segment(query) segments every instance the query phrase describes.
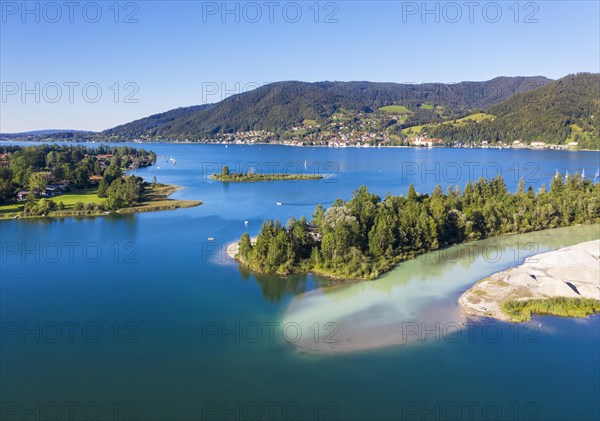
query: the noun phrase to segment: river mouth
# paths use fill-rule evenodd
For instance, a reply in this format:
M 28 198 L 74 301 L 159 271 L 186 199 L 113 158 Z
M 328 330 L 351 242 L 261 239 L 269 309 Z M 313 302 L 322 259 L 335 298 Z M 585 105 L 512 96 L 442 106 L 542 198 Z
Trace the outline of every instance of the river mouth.
M 315 354 L 339 354 L 403 345 L 416 346 L 438 342 L 442 339 L 454 338 L 474 321 L 465 317 L 458 304 L 458 297 L 476 282 L 492 274 L 520 264 L 529 256 L 599 238 L 600 225 L 568 227 L 492 238 L 451 247 L 447 249 L 425 254 L 414 259 L 400 264 L 396 268 L 375 281 L 319 289 L 298 295 L 289 304 L 282 323 L 310 334 L 286 338 L 299 352 Z

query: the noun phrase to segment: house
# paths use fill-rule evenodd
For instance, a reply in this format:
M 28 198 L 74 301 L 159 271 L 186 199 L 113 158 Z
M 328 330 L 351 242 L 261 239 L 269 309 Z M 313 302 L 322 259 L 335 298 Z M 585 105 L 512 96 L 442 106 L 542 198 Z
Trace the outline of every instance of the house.
M 419 136 L 412 138 L 408 139 L 409 144 L 413 145 L 414 146 L 420 146 L 433 147 L 433 146 L 442 144 L 444 142 L 440 139 L 426 139 L 425 136 Z
M 544 148 L 545 146 L 545 142 L 541 141 L 532 141 L 531 143 L 531 147 L 534 148 Z
M 71 186 L 71 182 L 67 180 L 62 180 L 54 184 L 56 185 L 60 188 L 61 188 L 63 192 L 70 190 Z
M 90 176 L 88 180 L 91 184 L 99 184 L 102 179 L 102 176 L 96 175 L 92 175 L 94 176 Z
M 0 154 L 0 168 L 8 168 L 10 164 L 9 160 L 10 154 L 8 153 L 4 153 Z
M 28 197 L 29 193 L 29 191 L 22 190 L 17 193 L 17 200 L 20 201 L 26 201 Z
M 113 155 L 111 154 L 99 154 L 95 157 L 100 161 L 109 160 L 113 158 Z
M 322 236 L 318 231 L 318 229 L 316 225 L 312 224 L 308 224 L 307 227 L 308 231 L 308 235 L 315 241 L 320 241 L 322 240 Z
M 44 196 L 48 197 L 52 197 L 63 194 L 63 190 L 60 186 L 56 185 L 48 185 L 45 189 Z

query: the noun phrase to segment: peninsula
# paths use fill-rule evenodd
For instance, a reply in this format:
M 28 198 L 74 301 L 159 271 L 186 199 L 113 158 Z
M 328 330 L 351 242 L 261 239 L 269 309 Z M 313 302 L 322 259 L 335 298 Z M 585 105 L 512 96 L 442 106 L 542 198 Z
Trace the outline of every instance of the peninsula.
M 152 165 L 156 159 L 154 152 L 126 147 L 110 147 L 102 145 L 98 149 L 81 146 L 41 145 L 27 147 L 15 146 L 4 146 L 0 150 L 0 219 L 110 215 L 114 213 L 129 213 L 164 210 L 197 206 L 202 203 L 197 201 L 172 200 L 167 197 L 181 188 L 175 186 L 160 184 L 155 178 L 149 183 L 134 175 L 127 175 L 125 171 L 131 171 Z
M 466 186 L 464 191 L 451 187 L 445 194 L 439 185 L 429 194 L 420 194 L 410 185 L 406 197 L 388 195 L 383 199 L 362 187 L 355 192 L 353 198 L 346 202 L 339 198 L 327 211 L 320 205 L 315 209 L 312 220 L 292 219 L 284 226 L 278 221 L 265 221 L 253 245 L 248 234 L 242 235 L 236 259 L 255 272 L 285 274 L 310 272 L 334 278 L 371 280 L 390 270 L 397 264 L 424 253 L 471 241 L 508 234 L 524 233 L 553 228 L 600 222 L 600 210 L 597 199 L 600 189 L 600 183 L 593 183 L 577 174 L 564 177 L 558 174 L 551 181 L 550 190 L 544 186 L 536 193 L 521 180 L 516 193 L 509 193 L 501 176 L 489 180 L 483 178 Z

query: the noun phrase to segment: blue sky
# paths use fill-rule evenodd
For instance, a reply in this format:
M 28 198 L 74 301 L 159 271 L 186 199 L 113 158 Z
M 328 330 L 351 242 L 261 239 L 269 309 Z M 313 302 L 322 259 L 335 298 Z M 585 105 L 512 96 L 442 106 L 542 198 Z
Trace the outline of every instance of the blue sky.
M 228 13 L 223 15 L 223 2 L 183 1 L 123 1 L 115 8 L 115 1 L 80 2 L 72 7 L 68 1 L 28 2 L 1 0 L 0 29 L 0 78 L 2 82 L 0 133 L 53 128 L 100 130 L 173 108 L 221 100 L 229 93 L 237 93 L 265 83 L 283 80 L 321 81 L 326 80 L 360 80 L 398 82 L 457 82 L 467 80 L 486 80 L 497 76 L 536 75 L 558 78 L 571 72 L 600 72 L 600 10 L 598 1 L 478 2 L 471 7 L 467 1 L 447 2 L 418 2 L 389 1 L 291 2 L 283 1 L 227 2 Z

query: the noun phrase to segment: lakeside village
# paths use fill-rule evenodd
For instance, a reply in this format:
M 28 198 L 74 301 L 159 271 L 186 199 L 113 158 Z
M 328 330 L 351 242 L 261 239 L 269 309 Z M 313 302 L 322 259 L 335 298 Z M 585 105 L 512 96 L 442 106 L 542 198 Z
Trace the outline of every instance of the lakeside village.
M 60 196 L 77 188 L 68 180 L 57 180 L 52 172 L 47 172 L 43 174 L 45 181 L 43 190 L 33 192 L 37 197 L 44 198 L 51 198 Z M 139 168 L 151 165 L 153 160 L 149 157 L 141 157 L 130 154 L 125 163 L 126 170 L 135 170 Z M 109 166 L 114 156 L 113 154 L 99 154 L 91 156 L 85 153 L 84 158 L 91 158 L 96 160 L 100 172 L 104 172 Z M 31 190 L 19 190 L 15 197 L 17 202 L 26 202 L 32 192 Z M 10 168 L 10 163 L 11 153 L 2 153 L 0 156 L 0 168 Z M 97 187 L 104 178 L 100 175 L 89 175 L 88 180 L 88 187 Z
M 236 131 L 233 127 L 225 128 L 220 132 L 197 137 L 193 135 L 172 137 L 157 134 L 125 139 L 118 136 L 106 135 L 102 133 L 86 134 L 81 140 L 117 142 L 127 140 L 137 143 L 166 142 L 181 143 L 234 144 L 246 145 L 257 144 L 275 144 L 293 146 L 347 147 L 420 147 L 493 148 L 497 149 L 510 148 L 554 149 L 578 149 L 580 139 L 586 139 L 579 126 L 572 124 L 573 135 L 568 138 L 561 144 L 554 144 L 543 139 L 488 140 L 476 141 L 454 141 L 441 139 L 442 135 L 434 135 L 442 129 L 453 131 L 466 126 L 475 126 L 486 121 L 493 121 L 497 118 L 490 114 L 479 112 L 462 117 L 446 115 L 447 111 L 444 107 L 422 104 L 416 113 L 400 105 L 387 106 L 371 112 L 339 109 L 330 117 L 322 121 L 306 119 L 292 127 L 284 127 Z M 35 140 L 32 135 L 29 140 Z
M 494 120 L 495 116 L 479 112 L 460 118 L 452 118 L 445 115 L 446 110 L 442 107 L 422 104 L 420 113 L 430 113 L 429 117 L 435 114 L 436 118 L 445 120 L 434 123 L 424 123 L 424 119 L 415 117 L 415 113 L 404 106 L 393 106 L 383 107 L 374 112 L 359 112 L 340 109 L 323 123 L 312 119 L 306 119 L 299 125 L 278 131 L 268 130 L 256 130 L 216 133 L 206 138 L 145 138 L 135 139 L 139 143 L 157 141 L 192 143 L 249 144 L 279 144 L 293 146 L 356 147 L 386 147 L 390 146 L 407 147 L 425 147 L 490 148 L 577 149 L 578 143 L 576 138 L 569 138 L 564 144 L 558 145 L 547 143 L 542 139 L 535 139 L 531 142 L 522 140 L 499 142 L 484 141 L 480 142 L 458 142 L 446 141 L 427 134 L 428 130 L 443 125 L 453 128 L 458 128 L 468 124 L 478 124 L 486 120 Z
M 387 147 L 392 146 L 401 147 L 423 147 L 427 148 L 449 146 L 459 148 L 471 148 L 475 147 L 500 149 L 509 148 L 547 149 L 564 150 L 575 149 L 578 145 L 577 141 L 563 145 L 547 144 L 543 141 L 533 141 L 528 144 L 519 140 L 509 143 L 504 142 L 492 144 L 486 141 L 476 145 L 460 142 L 448 143 L 441 139 L 429 138 L 425 135 L 420 135 L 408 138 L 404 141 L 399 143 L 390 138 L 386 133 L 359 133 L 339 134 L 333 137 L 319 136 L 314 139 L 309 139 L 297 137 L 279 141 L 272 141 L 275 137 L 273 133 L 261 130 L 241 132 L 229 134 L 221 134 L 212 139 L 204 139 L 200 143 L 212 143 L 249 145 L 270 143 L 291 146 L 315 146 L 340 148 L 351 147 Z M 185 141 L 187 143 L 191 143 L 190 139 Z M 137 143 L 144 143 L 138 139 Z M 297 127 L 291 130 L 298 130 Z

